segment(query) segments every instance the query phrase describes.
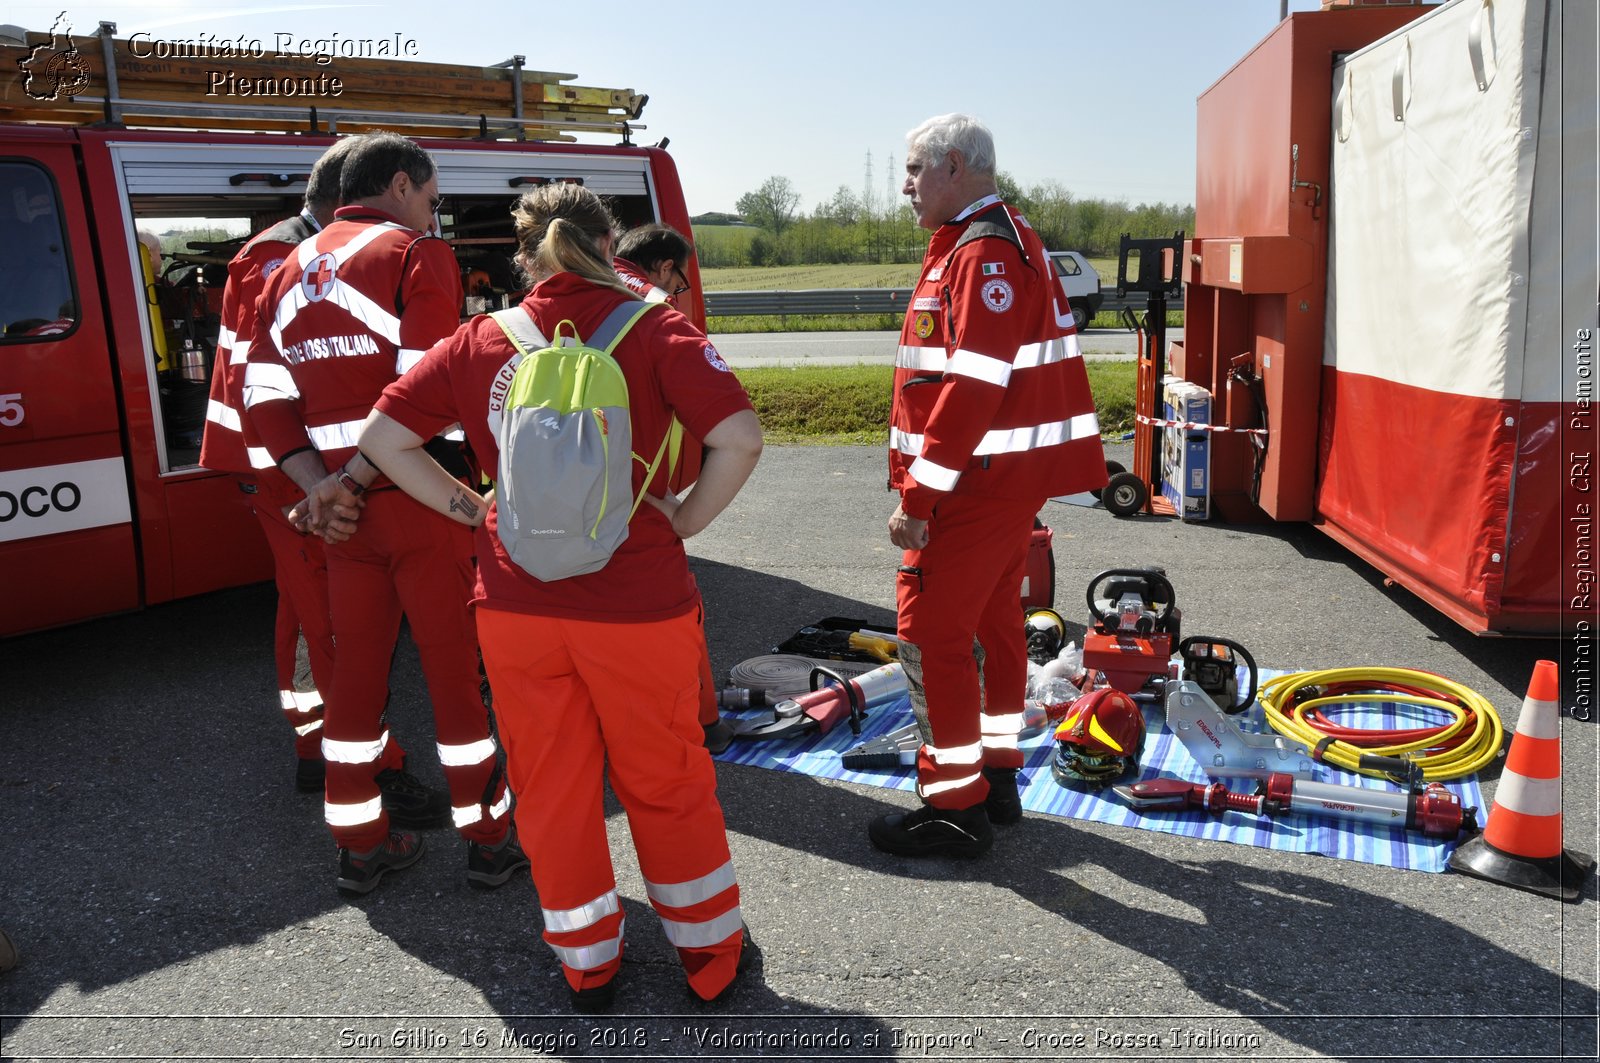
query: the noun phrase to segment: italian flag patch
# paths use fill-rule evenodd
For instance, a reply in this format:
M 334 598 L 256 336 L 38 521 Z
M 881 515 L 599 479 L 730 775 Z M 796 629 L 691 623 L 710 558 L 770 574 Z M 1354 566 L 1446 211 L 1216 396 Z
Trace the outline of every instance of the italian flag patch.
M 987 276 L 1001 275 L 1004 274 L 1004 267 L 1003 263 L 993 262 L 982 264 L 982 275 Z

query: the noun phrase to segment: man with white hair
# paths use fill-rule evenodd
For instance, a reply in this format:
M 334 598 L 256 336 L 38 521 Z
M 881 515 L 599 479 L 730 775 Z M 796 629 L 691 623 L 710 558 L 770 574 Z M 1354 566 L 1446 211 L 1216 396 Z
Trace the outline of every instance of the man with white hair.
M 933 232 L 901 335 L 891 416 L 890 483 L 902 497 L 888 524 L 891 541 L 905 552 L 897 579 L 899 652 L 924 740 L 918 755 L 918 792 L 925 805 L 911 813 L 882 816 L 868 826 L 873 845 L 901 856 L 980 856 L 993 845 L 992 823 L 1014 823 L 1022 817 L 1016 777 L 1024 762 L 1017 744 L 1026 678 L 1021 583 L 1035 515 L 1049 497 L 1105 486 L 1106 472 L 1095 413 L 1069 307 L 1062 302 L 1048 255 L 1025 218 L 998 196 L 992 135 L 972 116 L 953 114 L 931 118 L 909 133 L 904 190 L 921 226 Z

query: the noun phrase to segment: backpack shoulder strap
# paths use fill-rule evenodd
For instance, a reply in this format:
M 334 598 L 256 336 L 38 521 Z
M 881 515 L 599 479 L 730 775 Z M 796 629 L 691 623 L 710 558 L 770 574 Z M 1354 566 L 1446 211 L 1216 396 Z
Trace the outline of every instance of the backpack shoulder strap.
M 665 304 L 643 301 L 630 298 L 617 305 L 601 323 L 587 341 L 588 346 L 602 349 L 609 355 L 642 316 L 653 308 Z
M 520 354 L 526 356 L 530 353 L 550 346 L 550 341 L 541 333 L 531 317 L 521 305 L 492 312 L 491 316 Z

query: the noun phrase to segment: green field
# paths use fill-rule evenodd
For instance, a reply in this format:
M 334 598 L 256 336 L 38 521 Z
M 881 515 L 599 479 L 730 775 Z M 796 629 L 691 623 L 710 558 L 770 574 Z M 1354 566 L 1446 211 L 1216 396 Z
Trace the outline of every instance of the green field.
M 700 270 L 701 282 L 706 291 L 762 291 L 858 288 L 911 288 L 916 284 L 921 264 L 824 264 L 797 266 L 708 268 Z M 766 332 L 865 331 L 899 331 L 902 320 L 899 315 L 800 315 L 792 316 L 726 316 L 710 319 L 711 332 L 727 334 Z M 1103 290 L 1115 282 L 1116 259 L 1089 259 L 1101 276 Z M 1090 327 L 1109 328 L 1122 327 L 1115 314 L 1103 313 L 1096 317 Z M 1173 325 L 1182 325 L 1181 313 L 1168 318 Z M 723 232 L 722 226 L 705 232 Z M 747 229 L 734 229 L 735 233 L 747 233 Z M 704 234 L 697 230 L 697 238 L 704 239 Z
M 844 367 L 777 367 L 739 370 L 737 375 L 749 394 L 760 417 L 766 441 L 773 444 L 886 446 L 893 371 L 890 366 L 848 366 Z M 1132 362 L 1086 362 L 1103 434 L 1114 437 L 1132 428 L 1136 365 Z

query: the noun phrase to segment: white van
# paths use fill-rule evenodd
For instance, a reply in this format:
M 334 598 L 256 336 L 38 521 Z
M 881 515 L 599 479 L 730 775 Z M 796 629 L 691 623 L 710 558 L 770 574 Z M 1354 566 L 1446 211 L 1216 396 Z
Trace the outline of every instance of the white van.
M 1080 253 L 1072 251 L 1054 251 L 1049 253 L 1054 263 L 1059 284 L 1071 310 L 1075 326 L 1079 332 L 1083 331 L 1099 309 L 1102 302 L 1099 273 Z

